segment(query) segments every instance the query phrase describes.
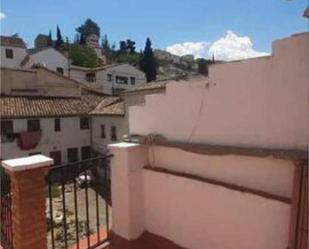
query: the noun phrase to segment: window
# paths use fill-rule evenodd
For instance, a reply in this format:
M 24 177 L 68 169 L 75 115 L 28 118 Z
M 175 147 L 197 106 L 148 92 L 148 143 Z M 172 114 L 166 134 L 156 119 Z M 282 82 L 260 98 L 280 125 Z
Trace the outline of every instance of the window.
M 55 118 L 54 123 L 54 129 L 57 133 L 57 131 L 61 131 L 61 127 L 60 118 Z
M 84 160 L 91 158 L 91 147 L 89 146 L 84 146 L 86 147 L 82 147 L 81 150 L 81 159 Z
M 13 133 L 13 121 L 11 120 L 1 120 L 1 141 L 2 143 L 9 142 L 13 142 L 15 138 L 14 134 Z
M 40 120 L 38 119 L 35 119 L 31 120 L 27 120 L 27 128 L 28 132 L 33 131 L 40 131 Z
M 1 135 L 6 134 L 14 133 L 13 132 L 13 121 L 11 120 L 1 120 Z
M 67 152 L 68 163 L 77 162 L 78 160 L 78 148 L 69 148 L 68 147 Z
M 57 72 L 63 75 L 64 73 L 64 69 L 61 67 L 57 67 L 56 70 Z
M 112 74 L 107 74 L 107 81 L 111 82 L 112 80 Z
M 61 165 L 61 151 L 53 151 L 49 153 L 49 155 L 53 160 L 54 158 L 54 164 L 52 165 Z
M 136 81 L 135 77 L 130 77 L 130 79 L 131 85 L 135 85 L 135 81 Z
M 14 57 L 13 50 L 11 49 L 7 49 L 5 50 L 6 58 L 11 59 L 15 58 Z
M 117 141 L 117 133 L 116 126 L 111 126 L 111 140 L 113 141 Z
M 106 137 L 105 132 L 105 125 L 101 125 L 101 138 L 105 138 Z
M 83 118 L 80 118 L 80 129 L 82 130 L 89 129 L 90 125 L 90 123 L 89 118 L 85 117 L 81 117 Z
M 128 78 L 126 77 L 120 76 L 116 76 L 116 83 L 121 84 L 128 84 Z
M 95 82 L 96 80 L 96 74 L 93 72 L 89 73 L 86 73 L 86 78 L 87 82 Z

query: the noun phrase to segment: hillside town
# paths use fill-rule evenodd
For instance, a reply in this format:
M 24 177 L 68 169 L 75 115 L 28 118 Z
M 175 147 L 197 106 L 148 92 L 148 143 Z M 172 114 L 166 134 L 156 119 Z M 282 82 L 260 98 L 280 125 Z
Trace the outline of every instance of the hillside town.
M 97 248 L 130 249 L 304 249 L 308 249 L 308 143 L 309 31 L 292 33 L 285 37 L 279 37 L 270 43 L 271 51 L 248 58 L 225 61 L 213 54 L 207 58 L 196 58 L 193 54 L 177 55 L 161 49 L 156 49 L 150 38 L 146 37 L 144 47 L 138 53 L 135 40 L 127 39 L 119 42 L 119 46 L 111 45 L 107 36 L 102 34 L 97 23 L 88 18 L 76 30 L 76 35 L 72 41 L 63 35 L 57 24 L 55 40 L 51 32 L 36 34 L 31 48 L 20 34 L 0 35 L 1 62 L 0 66 L 1 82 L 0 92 L 1 144 L 0 156 L 1 160 L 1 229 L 0 249 L 93 249 Z M 307 6 L 297 18 L 309 19 L 309 10 Z

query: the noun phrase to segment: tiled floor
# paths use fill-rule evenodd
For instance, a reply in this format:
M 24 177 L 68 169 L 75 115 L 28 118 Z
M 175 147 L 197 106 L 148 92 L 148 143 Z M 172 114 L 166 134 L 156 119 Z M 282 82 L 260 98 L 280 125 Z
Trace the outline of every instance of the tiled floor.
M 119 237 L 114 234 L 111 235 L 111 242 L 109 246 L 105 249 L 185 249 L 181 247 L 168 240 L 150 233 L 146 232 L 142 235 L 142 236 L 137 239 L 133 241 L 128 241 Z

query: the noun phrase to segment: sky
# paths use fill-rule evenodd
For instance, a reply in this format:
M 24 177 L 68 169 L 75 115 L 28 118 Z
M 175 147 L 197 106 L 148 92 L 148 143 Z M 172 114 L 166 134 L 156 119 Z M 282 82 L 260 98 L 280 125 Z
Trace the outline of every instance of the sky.
M 289 36 L 294 33 L 308 31 L 308 19 L 302 18 L 302 13 L 308 4 L 307 0 L 152 0 L 40 0 L 1 0 L 0 22 L 2 35 L 10 35 L 16 33 L 25 40 L 29 47 L 33 46 L 33 41 L 38 33 L 48 34 L 50 28 L 55 38 L 56 26 L 59 25 L 63 36 L 73 40 L 76 28 L 88 18 L 97 22 L 101 29 L 101 34 L 107 34 L 111 43 L 129 39 L 136 41 L 137 49 L 143 48 L 147 37 L 151 39 L 154 48 L 165 49 L 170 52 L 177 55 L 193 54 L 196 58 L 201 57 L 211 58 L 213 54 L 218 59 L 230 60 L 267 55 L 271 52 L 271 44 L 273 40 Z

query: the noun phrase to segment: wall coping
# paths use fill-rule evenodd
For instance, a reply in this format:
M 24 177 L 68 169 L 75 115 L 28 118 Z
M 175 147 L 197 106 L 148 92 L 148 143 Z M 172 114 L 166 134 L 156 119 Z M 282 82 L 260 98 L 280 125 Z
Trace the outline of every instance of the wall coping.
M 34 169 L 48 166 L 53 165 L 54 161 L 52 158 L 47 157 L 43 155 L 34 155 L 32 156 L 24 157 L 2 161 L 1 163 L 3 167 L 9 171 L 13 172 L 17 172 L 21 171 Z
M 121 142 L 120 143 L 110 144 L 108 146 L 109 149 L 114 150 L 128 150 L 133 149 L 139 147 L 143 146 L 142 145 L 137 143 Z

